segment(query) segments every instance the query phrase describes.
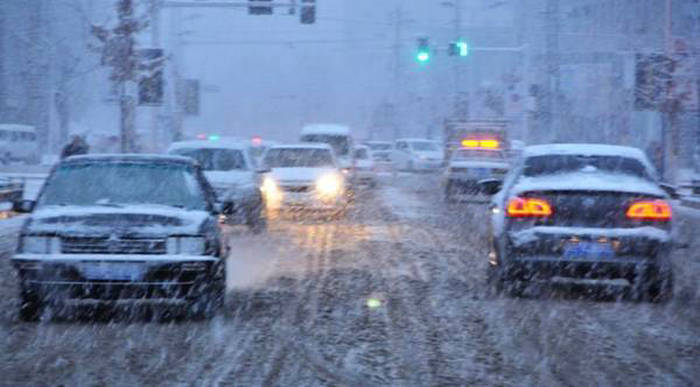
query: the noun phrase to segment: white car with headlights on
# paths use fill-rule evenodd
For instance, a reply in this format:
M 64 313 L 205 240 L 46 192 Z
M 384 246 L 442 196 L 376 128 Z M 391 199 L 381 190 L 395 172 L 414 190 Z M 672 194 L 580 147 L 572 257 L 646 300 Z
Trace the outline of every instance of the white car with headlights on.
M 21 201 L 14 204 L 15 211 L 31 213 L 20 232 L 18 248 L 11 261 L 18 274 L 20 298 L 20 319 L 38 320 L 45 305 L 69 305 L 74 303 L 155 302 L 180 304 L 196 316 L 208 317 L 223 306 L 226 279 L 225 262 L 228 250 L 226 239 L 222 237 L 213 192 L 197 164 L 189 158 L 153 155 L 95 155 L 68 157 L 52 170 L 36 201 Z
M 270 171 L 264 176 L 261 190 L 265 196 L 268 208 L 274 210 L 294 208 L 300 208 L 322 210 L 343 211 L 348 203 L 348 197 L 346 177 L 338 166 L 333 149 L 327 144 L 306 143 L 297 145 L 279 145 L 270 147 L 264 155 L 262 165 Z

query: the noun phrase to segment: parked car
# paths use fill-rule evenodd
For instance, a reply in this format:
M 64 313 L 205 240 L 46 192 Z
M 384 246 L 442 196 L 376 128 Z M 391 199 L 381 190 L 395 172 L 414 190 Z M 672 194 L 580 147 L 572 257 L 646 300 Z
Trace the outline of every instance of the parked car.
M 23 161 L 30 164 L 37 164 L 39 161 L 39 149 L 36 131 L 33 126 L 14 124 L 0 124 L 0 164 L 7 164 L 13 161 Z
M 651 300 L 666 300 L 671 297 L 673 289 L 673 274 L 670 260 L 672 211 L 667 191 L 672 189 L 659 183 L 654 168 L 641 150 L 629 147 L 589 144 L 557 144 L 526 147 L 522 157 L 507 176 L 500 191 L 498 181 L 493 179 L 481 181 L 484 188 L 492 193 L 498 190 L 492 201 L 489 264 L 489 278 L 496 287 L 520 292 L 528 282 L 563 278 L 582 279 L 624 279 L 636 297 Z
M 189 141 L 173 143 L 168 150 L 169 154 L 191 157 L 199 163 L 206 177 L 216 192 L 217 201 L 221 203 L 226 221 L 230 224 L 245 224 L 255 232 L 260 232 L 266 229 L 267 222 L 264 199 L 260 189 L 260 178 L 257 164 L 251 156 L 249 144 L 238 141 L 208 141 Z
M 15 202 L 15 211 L 31 213 L 21 230 L 17 249 L 11 261 L 18 274 L 21 300 L 19 315 L 24 320 L 37 320 L 46 305 L 62 305 L 72 302 L 154 301 L 183 304 L 192 315 L 210 317 L 223 306 L 226 280 L 225 261 L 228 251 L 226 240 L 222 238 L 214 194 L 199 166 L 189 158 L 153 155 L 95 155 L 71 157 L 59 163 L 51 172 L 36 201 Z
M 359 145 L 355 147 L 354 153 L 354 157 L 356 161 L 355 172 L 354 177 L 355 183 L 367 185 L 371 187 L 376 186 L 377 182 L 376 163 L 372 152 L 368 146 Z

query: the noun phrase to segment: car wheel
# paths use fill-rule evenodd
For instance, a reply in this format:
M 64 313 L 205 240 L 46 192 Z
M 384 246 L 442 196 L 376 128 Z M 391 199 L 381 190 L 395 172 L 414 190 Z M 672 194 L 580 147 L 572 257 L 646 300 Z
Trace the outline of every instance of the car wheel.
M 454 203 L 456 202 L 453 184 L 452 183 L 448 181 L 445 188 L 445 200 L 449 203 Z
M 29 290 L 22 290 L 20 295 L 19 316 L 20 320 L 30 322 L 38 321 L 42 314 L 44 305 L 40 295 L 33 291 Z
M 225 279 L 219 279 L 212 284 L 207 291 L 197 296 L 188 303 L 188 314 L 193 319 L 212 319 L 217 313 L 223 309 L 225 301 Z
M 252 232 L 257 234 L 263 232 L 267 230 L 267 219 L 266 215 L 267 211 L 266 212 L 262 203 L 252 208 L 249 208 L 246 213 L 246 223 Z
M 492 294 L 499 294 L 503 292 L 504 286 L 504 282 L 501 267 L 489 264 L 487 268 L 487 282 L 489 286 L 489 292 Z
M 673 288 L 674 278 L 671 270 L 660 271 L 659 269 L 655 268 L 649 270 L 645 278 L 644 291 L 643 295 L 645 299 L 651 302 L 665 303 L 671 300 L 673 296 Z

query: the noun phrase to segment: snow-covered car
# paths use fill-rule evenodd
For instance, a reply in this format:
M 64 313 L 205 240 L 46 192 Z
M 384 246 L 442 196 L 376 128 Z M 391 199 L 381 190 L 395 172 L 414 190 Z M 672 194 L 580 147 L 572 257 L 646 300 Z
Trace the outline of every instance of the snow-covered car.
M 54 167 L 36 201 L 15 202 L 15 211 L 32 213 L 21 229 L 17 250 L 11 261 L 18 274 L 20 286 L 20 317 L 26 321 L 40 318 L 44 305 L 65 305 L 80 301 L 101 302 L 149 300 L 182 304 L 195 316 L 210 316 L 222 307 L 225 288 L 225 263 L 228 247 L 221 234 L 214 194 L 198 165 L 189 158 L 158 155 L 95 155 L 70 157 Z
M 444 165 L 444 151 L 438 142 L 425 139 L 397 139 L 392 154 L 392 162 L 395 170 L 420 171 L 436 171 L 441 169 Z
M 484 199 L 488 202 L 490 195 L 483 195 L 478 182 L 485 179 L 493 178 L 502 180 L 508 171 L 509 167 L 506 157 L 500 149 L 472 148 L 461 148 L 454 151 L 451 156 L 445 173 L 444 182 L 445 197 L 448 202 L 464 197 L 470 200 L 479 200 Z
M 507 176 L 502 188 L 494 195 L 491 206 L 491 243 L 489 257 L 489 278 L 495 285 L 519 292 L 529 281 L 550 279 L 575 280 L 609 279 L 626 280 L 636 298 L 652 300 L 665 300 L 672 296 L 673 278 L 670 261 L 672 212 L 668 192 L 672 189 L 659 183 L 654 169 L 642 151 L 628 147 L 591 144 L 556 144 L 526 147 L 522 157 Z M 497 191 L 499 183 L 495 180 L 481 182 L 491 192 Z
M 337 163 L 333 149 L 328 144 L 320 144 L 307 143 L 296 145 L 281 145 L 273 146 L 267 150 L 264 156 L 262 165 L 270 170 L 263 178 L 262 191 L 265 195 L 268 208 L 274 209 L 297 208 L 302 208 L 323 210 L 342 211 L 346 208 L 348 201 L 347 177 L 343 174 Z
M 264 199 L 260 189 L 260 177 L 256 161 L 252 159 L 249 144 L 238 141 L 221 141 L 187 141 L 173 143 L 168 150 L 169 154 L 191 157 L 199 163 L 206 177 L 216 193 L 218 202 L 222 203 L 223 213 L 227 222 L 231 224 L 245 224 L 257 233 L 266 229 L 267 221 L 264 209 Z
M 376 186 L 377 180 L 376 165 L 373 157 L 373 153 L 367 146 L 359 145 L 361 146 L 356 146 L 354 151 L 355 165 L 354 182 L 360 184 L 364 184 L 372 187 Z

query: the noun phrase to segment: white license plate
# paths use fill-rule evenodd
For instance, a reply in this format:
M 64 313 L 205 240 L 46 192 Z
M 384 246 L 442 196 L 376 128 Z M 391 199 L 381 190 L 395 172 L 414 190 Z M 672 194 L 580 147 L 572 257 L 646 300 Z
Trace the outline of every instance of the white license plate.
M 83 274 L 87 279 L 94 280 L 120 280 L 135 281 L 140 280 L 143 274 L 143 264 L 137 263 L 111 262 L 102 262 L 98 263 L 94 263 L 84 264 L 81 269 Z

